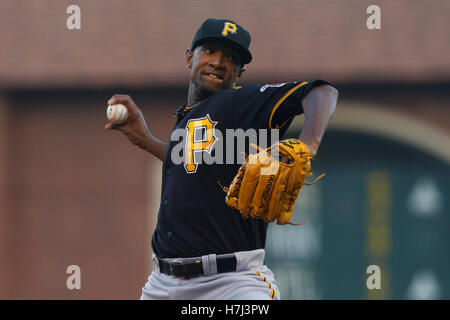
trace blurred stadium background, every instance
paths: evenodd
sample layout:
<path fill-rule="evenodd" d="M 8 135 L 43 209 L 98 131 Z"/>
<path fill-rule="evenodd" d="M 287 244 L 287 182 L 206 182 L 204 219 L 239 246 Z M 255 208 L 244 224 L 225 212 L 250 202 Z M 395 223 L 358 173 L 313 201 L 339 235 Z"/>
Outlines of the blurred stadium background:
<path fill-rule="evenodd" d="M 153 133 L 162 140 L 167 140 L 174 122 L 173 111 L 185 101 L 188 82 L 185 55 L 195 31 L 206 17 L 230 18 L 245 26 L 252 34 L 251 49 L 254 57 L 241 83 L 269 83 L 323 79 L 332 83 L 341 91 L 338 106 L 313 168 L 316 174 L 326 172 L 327 176 L 316 185 L 303 189 L 293 220 L 310 222 L 308 226 L 270 226 L 267 244 L 267 263 L 274 271 L 284 299 L 450 299 L 450 217 L 449 213 L 450 165 L 450 19 L 450 4 L 447 0 L 417 1 L 359 1 L 241 0 L 217 1 L 133 0 L 62 1 L 2 0 L 0 7 L 0 299 L 137 299 L 152 267 L 150 242 L 159 203 L 162 164 L 152 156 L 131 145 L 119 132 L 104 132 L 106 102 L 115 93 L 130 94 L 143 111 Z M 381 7 L 381 30 L 370 30 L 366 27 L 367 7 L 375 3 Z M 81 30 L 68 30 L 66 8 L 74 3 L 81 8 Z M 378 265 L 381 269 L 381 290 L 369 290 L 366 286 L 368 265 Z M 77 264 L 81 269 L 81 290 L 68 290 L 66 267 Z M 299 116 L 287 134 L 298 135 L 303 121 Z"/>

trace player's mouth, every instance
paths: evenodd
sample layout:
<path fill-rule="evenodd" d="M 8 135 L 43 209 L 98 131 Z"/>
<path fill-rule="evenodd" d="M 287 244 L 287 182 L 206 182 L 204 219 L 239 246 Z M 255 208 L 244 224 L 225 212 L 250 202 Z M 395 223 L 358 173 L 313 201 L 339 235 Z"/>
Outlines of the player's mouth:
<path fill-rule="evenodd" d="M 214 73 L 204 73 L 203 75 L 208 78 L 218 80 L 223 81 L 224 78 L 223 75 Z"/>

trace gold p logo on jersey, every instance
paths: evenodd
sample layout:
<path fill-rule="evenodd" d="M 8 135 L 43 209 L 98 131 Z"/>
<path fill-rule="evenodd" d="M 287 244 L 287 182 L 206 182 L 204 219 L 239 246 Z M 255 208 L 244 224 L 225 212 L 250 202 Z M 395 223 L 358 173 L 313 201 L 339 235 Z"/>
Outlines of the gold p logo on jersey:
<path fill-rule="evenodd" d="M 223 36 L 227 36 L 228 34 L 228 32 L 230 32 L 234 34 L 237 32 L 237 28 L 236 24 L 228 22 L 225 22 L 224 27 L 222 33 Z"/>
<path fill-rule="evenodd" d="M 217 138 L 214 133 L 214 126 L 218 123 L 213 121 L 209 117 L 209 113 L 205 117 L 196 119 L 189 120 L 186 126 L 187 132 L 186 146 L 185 153 L 185 161 L 184 165 L 187 173 L 196 173 L 198 164 L 194 161 L 194 153 L 203 151 L 210 152 L 213 145 Z"/>

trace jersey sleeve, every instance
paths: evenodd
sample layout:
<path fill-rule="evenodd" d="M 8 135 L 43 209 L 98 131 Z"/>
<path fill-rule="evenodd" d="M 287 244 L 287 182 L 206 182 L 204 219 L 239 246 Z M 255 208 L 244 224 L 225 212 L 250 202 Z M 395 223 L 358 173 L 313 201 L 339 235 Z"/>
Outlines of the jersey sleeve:
<path fill-rule="evenodd" d="M 295 116 L 303 113 L 303 109 L 301 103 L 303 99 L 309 92 L 313 88 L 320 85 L 329 84 L 322 80 L 317 80 L 312 82 L 292 82 L 276 84 L 256 85 L 252 85 L 241 88 L 237 90 L 233 103 L 233 114 L 234 122 L 236 127 L 245 129 L 252 128 L 262 128 L 277 129 L 287 127 Z"/>

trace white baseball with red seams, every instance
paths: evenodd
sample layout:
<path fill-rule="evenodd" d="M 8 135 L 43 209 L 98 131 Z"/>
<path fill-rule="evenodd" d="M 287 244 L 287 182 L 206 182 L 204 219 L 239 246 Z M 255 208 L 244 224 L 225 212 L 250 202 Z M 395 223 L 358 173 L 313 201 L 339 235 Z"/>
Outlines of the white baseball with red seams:
<path fill-rule="evenodd" d="M 128 118 L 128 114 L 127 109 L 123 104 L 117 104 L 113 105 L 109 105 L 107 109 L 107 119 L 113 123 L 114 124 L 122 124 L 126 122 Z"/>

